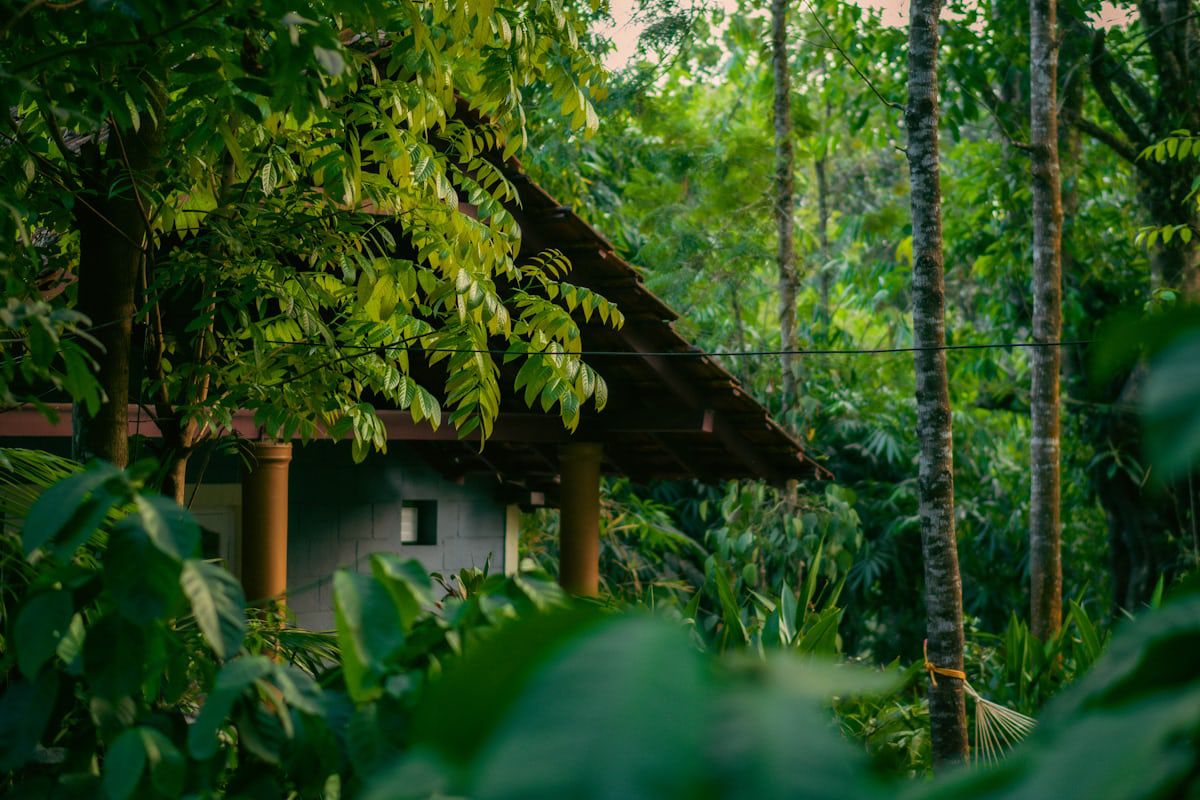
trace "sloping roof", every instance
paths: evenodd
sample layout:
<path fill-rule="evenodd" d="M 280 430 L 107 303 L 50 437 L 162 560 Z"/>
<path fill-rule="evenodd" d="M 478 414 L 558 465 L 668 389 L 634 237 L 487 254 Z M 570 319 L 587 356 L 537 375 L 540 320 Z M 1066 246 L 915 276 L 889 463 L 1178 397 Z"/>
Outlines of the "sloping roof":
<path fill-rule="evenodd" d="M 522 259 L 551 248 L 563 252 L 573 264 L 568 280 L 599 293 L 617 304 L 625 316 L 625 325 L 618 331 L 580 320 L 586 361 L 604 377 L 610 390 L 605 412 L 586 411 L 574 439 L 598 441 L 604 444 L 606 473 L 627 475 L 636 480 L 694 478 L 709 482 L 726 479 L 755 478 L 777 483 L 828 474 L 715 359 L 693 346 L 674 329 L 675 312 L 647 288 L 639 271 L 617 255 L 613 245 L 569 208 L 561 204 L 524 173 L 514 158 L 502 167 L 519 192 L 520 206 L 510 208 L 522 229 Z M 495 472 L 505 482 L 538 491 L 552 490 L 558 473 L 556 444 L 567 439 L 556 419 L 528 422 L 529 413 L 502 412 L 493 437 L 481 452 L 476 442 L 429 441 L 416 443 L 423 456 L 445 473 L 453 475 L 482 470 Z M 524 409 L 522 400 L 507 392 L 501 409 Z"/>

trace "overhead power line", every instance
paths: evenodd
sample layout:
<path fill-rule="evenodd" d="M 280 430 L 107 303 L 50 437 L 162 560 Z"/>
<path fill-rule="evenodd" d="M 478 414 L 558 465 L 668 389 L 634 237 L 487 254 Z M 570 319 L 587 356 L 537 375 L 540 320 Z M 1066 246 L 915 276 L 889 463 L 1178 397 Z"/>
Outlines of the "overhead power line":
<path fill-rule="evenodd" d="M 710 357 L 739 358 L 789 356 L 840 356 L 877 355 L 939 351 L 987 350 L 998 349 L 1028 349 L 1042 347 L 1070 347 L 1091 345 L 1094 340 L 1088 339 L 1045 342 L 1027 341 L 951 344 L 933 347 L 908 346 L 855 348 L 772 349 L 709 351 L 699 349 L 650 351 L 630 350 L 584 350 L 578 353 L 569 353 L 565 351 L 536 351 L 523 353 L 501 348 L 475 348 L 429 347 L 418 344 L 415 340 L 423 335 L 412 338 L 370 345 L 263 339 L 263 343 L 288 347 L 329 347 L 339 350 L 356 350 L 363 354 L 399 348 L 412 352 L 481 354 L 502 356 L 511 355 L 576 355 L 589 358 L 638 358 L 653 357 L 676 358 L 701 358 Z M 73 335 L 86 334 L 126 321 L 121 319 L 66 333 L 64 339 Z M 0 338 L 0 344 L 24 342 L 23 337 Z M 239 338 L 224 334 L 214 334 L 220 338 L 227 340 Z"/>

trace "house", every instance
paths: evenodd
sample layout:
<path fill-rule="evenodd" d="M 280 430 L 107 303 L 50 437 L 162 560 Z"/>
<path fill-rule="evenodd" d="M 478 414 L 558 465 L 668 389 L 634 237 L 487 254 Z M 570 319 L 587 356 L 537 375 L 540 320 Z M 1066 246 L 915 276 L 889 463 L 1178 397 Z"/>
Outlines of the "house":
<path fill-rule="evenodd" d="M 509 161 L 505 170 L 518 189 L 520 204 L 511 208 L 523 232 L 523 257 L 554 247 L 573 263 L 571 281 L 608 297 L 622 309 L 626 322 L 620 330 L 581 323 L 586 358 L 604 377 L 610 390 L 605 412 L 586 411 L 575 433 L 566 432 L 557 418 L 526 410 L 523 401 L 508 389 L 490 440 L 481 452 L 476 441 L 460 441 L 450 426 L 434 431 L 402 412 L 381 411 L 389 439 L 388 452 L 354 465 L 348 445 L 327 441 L 299 444 L 253 441 L 250 469 L 229 454 L 191 464 L 192 511 L 206 528 L 217 533 L 219 553 L 242 580 L 250 599 L 286 594 L 300 625 L 320 629 L 332 627 L 331 573 L 339 567 L 363 566 L 370 552 L 391 551 L 420 560 L 429 570 L 448 572 L 471 566 L 516 570 L 519 510 L 544 504 L 561 508 L 560 581 L 572 593 L 595 594 L 598 586 L 600 477 L 617 473 L 638 480 L 690 478 L 711 482 L 741 477 L 780 483 L 818 475 L 822 470 L 725 369 L 674 331 L 675 313 L 646 288 L 639 273 L 616 254 L 612 245 L 568 208 L 557 202 Z M 69 407 L 55 425 L 30 408 L 0 415 L 0 444 L 39 447 L 64 453 L 70 437 Z M 155 436 L 154 424 L 130 409 L 130 433 Z M 248 414 L 235 417 L 235 432 L 252 441 L 258 434 Z M 511 388 L 513 374 L 505 372 L 500 384 Z"/>

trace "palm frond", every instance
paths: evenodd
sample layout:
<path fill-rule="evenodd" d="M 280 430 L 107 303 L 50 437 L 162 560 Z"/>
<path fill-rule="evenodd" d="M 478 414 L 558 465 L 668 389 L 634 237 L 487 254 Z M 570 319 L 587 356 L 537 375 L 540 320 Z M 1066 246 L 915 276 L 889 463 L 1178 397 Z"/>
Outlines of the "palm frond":
<path fill-rule="evenodd" d="M 0 514 L 6 519 L 23 519 L 40 493 L 59 480 L 82 469 L 79 463 L 44 451 L 19 448 L 0 448 Z"/>
<path fill-rule="evenodd" d="M 1032 733 L 1036 726 L 1036 721 L 1032 718 L 983 698 L 969 683 L 964 683 L 965 691 L 976 703 L 975 724 L 975 752 L 974 757 L 976 765 L 985 764 L 996 764 L 1009 749 Z"/>

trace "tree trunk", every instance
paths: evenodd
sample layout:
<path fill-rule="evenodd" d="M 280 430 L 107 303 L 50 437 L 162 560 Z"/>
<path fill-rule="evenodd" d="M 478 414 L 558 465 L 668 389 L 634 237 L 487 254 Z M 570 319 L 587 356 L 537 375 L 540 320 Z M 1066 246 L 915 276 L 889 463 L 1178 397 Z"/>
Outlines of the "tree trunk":
<path fill-rule="evenodd" d="M 1061 84 L 1059 120 L 1060 188 L 1063 219 L 1061 238 L 1061 264 L 1064 293 L 1076 292 L 1081 284 L 1075 256 L 1083 241 L 1075 236 L 1075 221 L 1079 207 L 1078 183 L 1080 174 L 1079 164 L 1082 151 L 1081 135 L 1077 123 L 1082 114 L 1084 95 L 1084 83 L 1081 63 L 1087 54 L 1069 46 L 1074 40 L 1064 36 L 1059 54 L 1059 65 L 1068 64 L 1068 68 L 1058 70 L 1061 76 L 1065 71 L 1070 76 Z M 1086 377 L 1085 348 L 1067 348 L 1061 351 L 1062 365 L 1062 380 L 1070 395 L 1072 381 Z M 1060 22 L 1060 31 L 1070 26 Z"/>
<path fill-rule="evenodd" d="M 814 161 L 814 169 L 816 181 L 818 216 L 818 234 L 821 263 L 818 280 L 820 304 L 820 325 L 823 339 L 826 343 L 829 339 L 831 324 L 830 295 L 832 277 L 829 273 L 829 242 L 828 233 L 829 211 L 828 195 L 827 156 L 823 155 Z"/>
<path fill-rule="evenodd" d="M 787 16 L 788 0 L 772 0 L 772 57 L 775 85 L 774 100 L 775 172 L 774 184 L 775 194 L 774 209 L 778 231 L 777 254 L 781 350 L 792 351 L 797 350 L 796 321 L 796 294 L 797 288 L 794 246 L 794 160 L 790 103 L 790 79 L 787 46 Z M 786 352 L 781 358 L 783 403 L 786 409 L 796 398 L 795 356 Z"/>
<path fill-rule="evenodd" d="M 190 453 L 178 456 L 168 455 L 168 468 L 164 476 L 161 490 L 163 495 L 171 498 L 180 505 L 184 505 L 186 500 L 185 491 L 187 469 Z"/>
<path fill-rule="evenodd" d="M 908 102 L 905 111 L 910 173 L 913 240 L 912 306 L 916 356 L 916 389 L 920 446 L 918 489 L 923 552 L 929 660 L 938 667 L 961 670 L 963 666 L 962 592 L 956 547 L 953 488 L 952 426 L 944 345 L 944 277 L 941 222 L 941 193 L 939 169 L 937 72 L 939 0 L 912 0 L 910 7 Z M 930 685 L 929 698 L 933 761 L 938 766 L 966 762 L 968 748 L 963 681 L 945 676 Z"/>
<path fill-rule="evenodd" d="M 101 458 L 123 468 L 128 465 L 128 415 L 132 321 L 135 311 L 135 289 L 146 230 L 134 199 L 120 196 L 107 199 L 107 182 L 98 175 L 89 194 L 76 203 L 76 219 L 80 234 L 80 249 L 78 287 L 78 309 L 89 318 L 96 345 L 89 345 L 90 354 L 98 364 L 97 378 L 106 396 L 95 416 L 87 417 L 84 404 L 75 404 L 73 452 L 78 460 Z"/>
<path fill-rule="evenodd" d="M 747 349 L 746 345 L 745 326 L 740 300 L 740 286 L 735 283 L 730 283 L 730 303 L 735 329 L 735 345 L 739 353 L 744 353 Z M 740 357 L 734 360 L 734 372 L 743 383 L 749 383 L 748 359 Z"/>
<path fill-rule="evenodd" d="M 1033 341 L 1046 344 L 1061 340 L 1062 314 L 1061 233 L 1062 223 L 1061 183 L 1058 157 L 1056 0 L 1030 0 L 1031 140 L 1033 223 Z M 1041 346 L 1032 349 L 1030 551 L 1031 599 L 1031 632 L 1042 643 L 1056 635 L 1062 624 L 1062 581 L 1060 496 L 1060 392 L 1061 350 L 1056 346 Z"/>
<path fill-rule="evenodd" d="M 99 344 L 88 348 L 98 365 L 97 377 L 106 397 L 96 415 L 89 417 L 81 403 L 74 407 L 72 448 L 77 459 L 102 458 L 122 468 L 128 465 L 128 407 L 130 396 L 132 322 L 136 309 L 135 296 L 139 272 L 148 245 L 147 212 L 138 189 L 152 172 L 161 140 L 160 133 L 153 121 L 161 116 L 162 98 L 156 98 L 157 109 L 140 115 L 147 122 L 137 131 L 123 130 L 113 122 L 106 127 L 107 135 L 102 148 L 98 131 L 93 142 L 81 151 L 83 188 L 75 199 L 75 217 L 80 233 L 77 308 L 90 318 L 92 334 Z"/>

